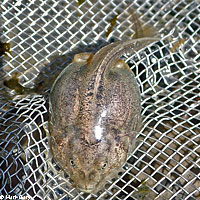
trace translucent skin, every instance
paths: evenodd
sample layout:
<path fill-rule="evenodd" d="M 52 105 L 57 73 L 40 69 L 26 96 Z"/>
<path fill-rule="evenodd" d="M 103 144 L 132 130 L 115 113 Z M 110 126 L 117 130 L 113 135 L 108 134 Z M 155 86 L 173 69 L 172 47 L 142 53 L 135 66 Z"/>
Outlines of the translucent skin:
<path fill-rule="evenodd" d="M 155 38 L 142 38 L 129 41 L 113 43 L 102 48 L 93 57 L 88 53 L 79 54 L 75 57 L 74 62 L 67 66 L 61 73 L 56 80 L 51 90 L 50 97 L 50 107 L 49 111 L 50 115 L 49 127 L 50 135 L 50 145 L 54 158 L 57 163 L 70 177 L 73 181 L 75 187 L 81 191 L 88 193 L 95 193 L 102 189 L 106 181 L 116 176 L 117 173 L 126 160 L 128 152 L 132 152 L 135 147 L 136 134 L 139 130 L 141 126 L 141 117 L 140 113 L 141 109 L 140 95 L 134 75 L 127 65 L 124 61 L 119 60 L 120 56 L 129 51 L 137 51 L 142 48 L 155 41 Z"/>

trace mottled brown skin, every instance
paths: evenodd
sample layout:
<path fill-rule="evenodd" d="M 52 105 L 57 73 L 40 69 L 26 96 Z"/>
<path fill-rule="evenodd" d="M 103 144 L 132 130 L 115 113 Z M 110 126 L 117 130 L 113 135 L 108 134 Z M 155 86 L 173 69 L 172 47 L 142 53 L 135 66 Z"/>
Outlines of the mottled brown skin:
<path fill-rule="evenodd" d="M 143 38 L 125 42 L 117 42 L 104 47 L 95 54 L 93 58 L 89 53 L 84 53 L 76 55 L 73 62 L 63 70 L 53 85 L 50 95 L 50 121 L 49 125 L 51 149 L 55 160 L 58 164 L 70 177 L 73 181 L 76 188 L 81 191 L 88 193 L 95 193 L 102 189 L 106 181 L 116 176 L 117 173 L 126 160 L 128 152 L 132 152 L 135 146 L 136 135 L 141 125 L 140 115 L 141 107 L 139 90 L 134 76 L 132 72 L 124 61 L 119 60 L 120 56 L 126 52 L 132 51 L 136 51 L 157 40 L 152 38 Z"/>

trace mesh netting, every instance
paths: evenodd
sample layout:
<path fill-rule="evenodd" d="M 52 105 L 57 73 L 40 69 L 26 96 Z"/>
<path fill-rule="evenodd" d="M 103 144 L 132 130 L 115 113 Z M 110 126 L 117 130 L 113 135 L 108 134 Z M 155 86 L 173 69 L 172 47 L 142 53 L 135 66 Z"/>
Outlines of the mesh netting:
<path fill-rule="evenodd" d="M 1 42 L 11 43 L 11 55 L 2 56 L 0 62 L 0 153 L 0 195 L 29 195 L 35 199 L 61 199 L 65 200 L 72 199 L 126 199 L 131 200 L 146 199 L 189 200 L 200 199 L 200 77 L 199 63 L 200 57 L 200 4 L 198 0 L 161 0 L 107 1 L 101 0 L 97 1 L 91 0 L 82 1 L 52 0 L 43 0 L 26 1 L 4 0 L 1 4 Z M 106 44 L 114 41 L 130 39 L 134 32 L 136 26 L 131 13 L 137 13 L 137 17 L 142 21 L 155 27 L 159 33 L 161 39 L 157 42 L 134 54 L 124 55 L 123 59 L 127 62 L 135 74 L 140 88 L 142 99 L 143 128 L 138 135 L 138 145 L 123 167 L 125 171 L 119 174 L 117 178 L 108 182 L 102 192 L 97 194 L 86 194 L 78 192 L 72 185 L 68 175 L 63 173 L 54 162 L 49 153 L 48 135 L 46 131 L 48 124 L 48 96 L 52 83 L 63 68 L 72 61 L 74 54 L 82 52 L 95 52 Z M 113 19 L 118 15 L 115 25 L 107 38 L 106 35 Z"/>

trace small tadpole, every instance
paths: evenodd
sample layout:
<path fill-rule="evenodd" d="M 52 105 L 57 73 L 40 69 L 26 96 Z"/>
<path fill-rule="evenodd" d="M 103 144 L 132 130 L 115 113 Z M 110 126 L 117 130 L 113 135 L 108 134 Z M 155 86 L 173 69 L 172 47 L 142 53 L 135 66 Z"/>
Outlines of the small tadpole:
<path fill-rule="evenodd" d="M 4 81 L 4 85 L 9 88 L 15 90 L 16 93 L 19 94 L 24 94 L 24 91 L 28 89 L 26 88 L 21 85 L 20 86 L 18 75 L 18 73 L 14 73 L 12 77 L 9 79 Z"/>
<path fill-rule="evenodd" d="M 107 38 L 109 35 L 112 31 L 114 26 L 115 26 L 117 19 L 120 14 L 119 12 L 118 14 L 113 17 L 109 22 L 110 22 L 110 25 L 105 35 Z"/>
<path fill-rule="evenodd" d="M 84 3 L 85 0 L 78 0 L 78 6 L 79 6 L 83 3 Z"/>
<path fill-rule="evenodd" d="M 0 41 L 0 56 L 5 55 L 7 54 L 5 53 L 7 53 L 11 54 L 10 47 L 10 43 L 4 43 Z"/>

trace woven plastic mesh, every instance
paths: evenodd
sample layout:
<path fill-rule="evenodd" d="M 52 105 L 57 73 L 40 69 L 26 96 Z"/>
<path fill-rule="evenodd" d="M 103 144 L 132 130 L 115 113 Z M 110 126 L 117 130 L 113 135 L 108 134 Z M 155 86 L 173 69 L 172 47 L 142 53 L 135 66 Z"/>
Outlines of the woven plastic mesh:
<path fill-rule="evenodd" d="M 199 66 L 200 56 L 200 2 L 196 0 L 145 0 L 116 1 L 93 0 L 77 1 L 35 0 L 31 1 L 25 0 L 2 0 L 1 5 L 1 42 L 11 43 L 11 55 L 2 56 L 0 62 L 0 195 L 29 195 L 34 199 L 75 199 L 79 200 L 86 199 L 122 199 L 135 200 L 142 199 L 191 200 L 200 199 L 200 71 Z M 45 130 L 48 124 L 48 98 L 49 90 L 56 76 L 73 58 L 76 53 L 87 51 L 95 52 L 104 45 L 113 41 L 130 39 L 134 32 L 135 24 L 131 13 L 137 13 L 137 17 L 142 21 L 155 27 L 161 36 L 159 41 L 138 52 L 123 57 L 135 74 L 141 91 L 143 124 L 142 129 L 138 135 L 138 145 L 123 167 L 126 170 L 115 179 L 107 183 L 104 190 L 98 194 L 86 194 L 78 192 L 72 185 L 67 175 L 62 172 L 49 155 L 48 134 Z M 6 86 L 5 81 L 10 79 L 14 74 L 18 76 L 20 86 L 26 88 L 23 93 L 19 94 L 13 89 Z M 111 21 L 116 15 L 118 15 L 115 26 L 106 39 L 105 35 L 111 25 Z M 27 88 L 32 88 L 28 92 Z"/>

